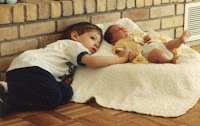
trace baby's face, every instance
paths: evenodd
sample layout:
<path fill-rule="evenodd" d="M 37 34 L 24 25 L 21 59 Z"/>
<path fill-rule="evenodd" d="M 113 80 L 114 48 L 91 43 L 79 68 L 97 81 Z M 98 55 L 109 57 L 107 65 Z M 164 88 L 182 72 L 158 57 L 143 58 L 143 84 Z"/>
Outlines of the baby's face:
<path fill-rule="evenodd" d="M 118 40 L 128 38 L 129 37 L 129 33 L 128 29 L 127 29 L 124 27 L 120 25 L 117 24 L 112 26 L 111 25 L 110 32 L 112 35 L 113 40 L 112 38 L 111 43 L 113 45 L 115 45 L 115 44 Z"/>

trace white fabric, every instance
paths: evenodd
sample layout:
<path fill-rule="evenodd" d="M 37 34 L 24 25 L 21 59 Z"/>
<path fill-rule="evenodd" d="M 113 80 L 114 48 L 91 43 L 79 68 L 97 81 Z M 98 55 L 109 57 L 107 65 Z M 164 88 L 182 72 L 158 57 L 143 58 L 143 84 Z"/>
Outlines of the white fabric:
<path fill-rule="evenodd" d="M 173 57 L 173 55 L 166 47 L 162 42 L 154 42 L 152 43 L 146 43 L 143 47 L 142 55 L 146 58 L 147 58 L 148 54 L 154 49 L 159 49 L 163 51 L 161 52 L 164 52 L 169 58 L 170 59 L 174 58 Z"/>
<path fill-rule="evenodd" d="M 179 116 L 183 114 L 187 111 L 194 106 L 199 99 L 200 93 L 200 57 L 199 53 L 198 53 L 187 46 L 181 46 L 182 52 L 178 60 L 179 64 L 134 64 L 130 63 L 114 65 L 106 67 L 95 69 L 84 67 L 78 67 L 75 73 L 74 79 L 72 85 L 74 91 L 74 95 L 71 101 L 79 103 L 84 103 L 92 98 L 96 99 L 97 104 L 104 107 L 133 112 L 158 116 L 169 117 L 175 117 Z M 99 51 L 95 55 L 115 56 L 112 53 L 112 46 L 104 41 L 101 46 Z M 126 24 L 131 21 L 128 19 L 121 19 L 119 22 L 122 24 Z M 139 29 L 133 22 L 128 25 L 128 27 L 133 27 Z"/>
<path fill-rule="evenodd" d="M 109 26 L 113 25 L 114 24 L 119 24 L 127 28 L 130 32 L 131 33 L 143 33 L 143 32 L 134 22 L 127 18 L 123 18 L 121 19 L 120 19 L 114 22 L 102 24 L 97 24 L 97 26 L 99 26 L 102 30 L 104 34 L 105 32 Z"/>
<path fill-rule="evenodd" d="M 23 53 L 14 59 L 11 64 L 7 71 L 13 70 L 14 69 L 26 67 L 37 66 L 49 72 L 55 77 L 57 81 L 60 81 L 62 77 L 67 75 L 74 71 L 74 67 L 78 65 L 77 60 L 78 55 L 83 52 L 88 52 L 89 54 L 89 50 L 82 45 L 81 43 L 70 40 L 58 40 L 58 41 L 48 45 L 42 48 L 33 50 L 27 51 Z"/>

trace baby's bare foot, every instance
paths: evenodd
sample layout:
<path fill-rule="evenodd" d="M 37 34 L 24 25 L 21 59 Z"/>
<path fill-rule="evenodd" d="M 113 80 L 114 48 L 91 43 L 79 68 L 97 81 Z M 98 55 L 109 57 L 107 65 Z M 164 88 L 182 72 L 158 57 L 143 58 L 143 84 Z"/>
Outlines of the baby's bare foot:
<path fill-rule="evenodd" d="M 187 30 L 185 30 L 181 37 L 179 39 L 180 44 L 182 44 L 186 42 L 191 35 L 189 31 Z"/>
<path fill-rule="evenodd" d="M 174 57 L 172 60 L 172 62 L 173 64 L 177 64 L 178 58 L 179 57 Z"/>

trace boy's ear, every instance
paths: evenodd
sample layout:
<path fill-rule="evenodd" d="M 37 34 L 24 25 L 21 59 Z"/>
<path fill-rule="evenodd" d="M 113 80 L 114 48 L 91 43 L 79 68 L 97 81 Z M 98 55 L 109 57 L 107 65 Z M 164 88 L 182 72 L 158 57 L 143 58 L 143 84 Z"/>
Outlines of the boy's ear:
<path fill-rule="evenodd" d="M 75 41 L 77 41 L 79 35 L 76 31 L 72 31 L 74 32 L 71 32 L 71 39 Z"/>

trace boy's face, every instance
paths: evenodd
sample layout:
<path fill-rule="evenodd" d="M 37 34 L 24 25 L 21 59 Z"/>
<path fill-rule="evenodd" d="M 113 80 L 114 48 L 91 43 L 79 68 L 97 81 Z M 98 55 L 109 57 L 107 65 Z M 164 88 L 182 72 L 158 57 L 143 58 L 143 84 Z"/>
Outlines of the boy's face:
<path fill-rule="evenodd" d="M 113 45 L 115 45 L 115 44 L 118 40 L 128 38 L 129 36 L 129 31 L 124 27 L 120 25 L 117 24 L 112 26 L 111 25 L 110 32 L 112 35 L 113 40 L 112 38 L 111 43 Z"/>
<path fill-rule="evenodd" d="M 77 40 L 75 40 L 83 44 L 83 46 L 84 46 L 89 50 L 91 54 L 96 53 L 94 52 L 98 51 L 101 41 L 101 37 L 99 33 L 100 32 L 98 32 L 94 30 L 93 31 L 87 32 L 81 35 L 79 35 L 77 36 Z"/>

